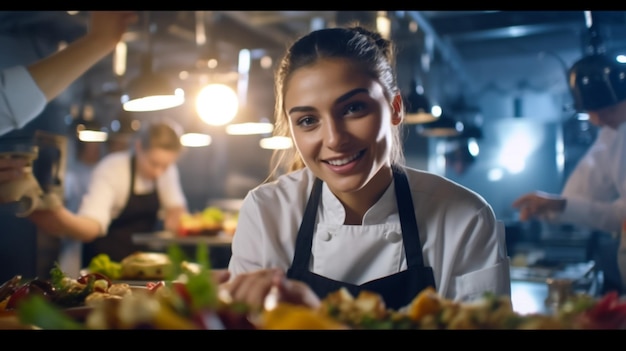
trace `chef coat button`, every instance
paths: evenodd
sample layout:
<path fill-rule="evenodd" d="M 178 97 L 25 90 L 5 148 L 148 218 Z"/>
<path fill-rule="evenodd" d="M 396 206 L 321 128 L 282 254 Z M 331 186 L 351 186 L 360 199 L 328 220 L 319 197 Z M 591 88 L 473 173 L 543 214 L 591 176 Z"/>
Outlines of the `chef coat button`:
<path fill-rule="evenodd" d="M 326 232 L 321 235 L 320 239 L 324 241 L 329 241 L 332 237 L 332 233 L 330 232 Z"/>
<path fill-rule="evenodd" d="M 390 232 L 386 234 L 386 240 L 392 243 L 396 243 L 400 241 L 401 239 L 401 234 L 396 232 Z"/>

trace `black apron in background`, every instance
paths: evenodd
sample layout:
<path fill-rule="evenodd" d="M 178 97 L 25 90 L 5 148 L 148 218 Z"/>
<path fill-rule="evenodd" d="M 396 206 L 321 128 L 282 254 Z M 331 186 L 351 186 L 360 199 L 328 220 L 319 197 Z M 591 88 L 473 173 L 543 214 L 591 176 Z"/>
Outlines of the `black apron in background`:
<path fill-rule="evenodd" d="M 338 281 L 310 272 L 309 267 L 313 237 L 319 200 L 322 190 L 322 182 L 319 178 L 315 180 L 297 237 L 293 262 L 287 273 L 288 278 L 302 281 L 308 284 L 321 300 L 331 293 L 345 287 L 355 297 L 362 291 L 370 291 L 380 294 L 388 308 L 398 309 L 407 305 L 425 288 L 430 287 L 435 288 L 434 275 L 431 267 L 424 266 L 420 239 L 410 190 L 406 176 L 400 168 L 393 167 L 394 184 L 402 231 L 403 241 L 408 266 L 407 270 L 358 285 Z"/>
<path fill-rule="evenodd" d="M 84 245 L 82 261 L 83 267 L 87 267 L 92 258 L 100 253 L 108 254 L 112 261 L 118 262 L 134 252 L 142 250 L 142 248 L 132 242 L 132 235 L 135 233 L 142 233 L 151 232 L 155 230 L 157 223 L 159 207 L 159 200 L 156 185 L 153 192 L 141 195 L 134 194 L 135 166 L 135 156 L 131 156 L 131 177 L 129 197 L 125 207 L 117 218 L 112 220 L 106 236 L 97 239 Z"/>

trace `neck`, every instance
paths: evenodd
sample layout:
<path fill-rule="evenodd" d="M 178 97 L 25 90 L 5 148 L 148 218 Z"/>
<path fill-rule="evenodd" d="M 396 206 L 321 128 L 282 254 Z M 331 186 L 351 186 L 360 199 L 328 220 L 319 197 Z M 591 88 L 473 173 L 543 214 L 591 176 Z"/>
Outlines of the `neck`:
<path fill-rule="evenodd" d="M 382 167 L 379 171 L 364 187 L 355 192 L 335 194 L 344 207 L 346 214 L 344 224 L 349 225 L 358 225 L 362 224 L 364 215 L 381 197 L 391 183 L 393 177 L 392 172 L 390 167 Z"/>

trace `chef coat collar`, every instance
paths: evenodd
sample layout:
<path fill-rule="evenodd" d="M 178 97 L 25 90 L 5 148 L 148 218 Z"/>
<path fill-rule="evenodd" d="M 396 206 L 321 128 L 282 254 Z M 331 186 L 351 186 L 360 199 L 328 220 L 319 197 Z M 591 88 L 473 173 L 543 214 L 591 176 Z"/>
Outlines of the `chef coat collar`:
<path fill-rule="evenodd" d="M 365 214 L 363 220 L 363 225 L 379 224 L 388 222 L 390 215 L 397 219 L 396 196 L 394 190 L 394 182 L 393 178 L 390 184 L 381 197 Z M 320 220 L 332 225 L 343 225 L 346 215 L 344 207 L 337 197 L 331 191 L 326 182 L 323 183 L 320 215 Z"/>

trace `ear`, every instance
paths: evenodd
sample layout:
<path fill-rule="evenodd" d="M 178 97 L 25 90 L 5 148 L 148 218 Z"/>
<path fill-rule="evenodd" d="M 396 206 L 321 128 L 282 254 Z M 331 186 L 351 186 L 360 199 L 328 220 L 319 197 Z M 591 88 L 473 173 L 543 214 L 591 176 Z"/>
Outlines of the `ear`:
<path fill-rule="evenodd" d="M 402 121 L 404 117 L 404 109 L 403 102 L 401 94 L 396 94 L 393 99 L 392 104 L 391 102 L 392 112 L 392 119 L 391 121 L 393 125 L 399 125 Z"/>

